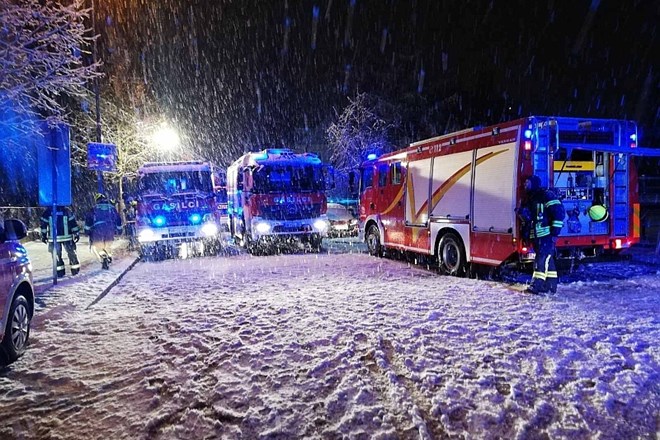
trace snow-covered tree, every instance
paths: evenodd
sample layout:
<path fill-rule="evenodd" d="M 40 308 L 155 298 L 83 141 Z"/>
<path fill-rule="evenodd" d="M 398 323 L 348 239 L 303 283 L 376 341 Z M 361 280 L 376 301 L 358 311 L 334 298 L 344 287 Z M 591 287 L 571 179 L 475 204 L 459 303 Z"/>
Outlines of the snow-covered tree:
<path fill-rule="evenodd" d="M 398 120 L 391 117 L 395 113 L 388 104 L 378 97 L 364 93 L 358 93 L 353 100 L 349 98 L 349 103 L 338 117 L 337 122 L 331 124 L 327 131 L 331 160 L 337 169 L 344 171 L 356 167 L 372 153 L 379 154 L 391 150 L 391 142 L 388 134 L 399 126 Z"/>
<path fill-rule="evenodd" d="M 85 96 L 88 82 L 100 74 L 98 62 L 90 63 L 86 56 L 93 39 L 87 24 L 90 12 L 82 0 L 59 2 L 48 0 L 4 0 L 0 5 L 0 104 L 12 107 L 14 112 L 25 119 L 34 116 L 47 117 L 54 122 L 67 121 L 66 99 Z"/>

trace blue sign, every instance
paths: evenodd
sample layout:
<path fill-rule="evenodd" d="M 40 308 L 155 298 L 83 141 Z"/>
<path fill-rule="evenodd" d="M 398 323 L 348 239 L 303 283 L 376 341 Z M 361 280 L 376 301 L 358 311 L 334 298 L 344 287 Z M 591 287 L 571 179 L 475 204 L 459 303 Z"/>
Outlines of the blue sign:
<path fill-rule="evenodd" d="M 103 171 L 108 171 L 112 172 L 116 171 L 117 151 L 116 145 L 102 143 L 90 142 L 88 145 L 88 167 L 90 170 Z"/>
<path fill-rule="evenodd" d="M 61 124 L 51 128 L 44 122 L 41 126 L 42 136 L 35 138 L 37 153 L 39 192 L 39 206 L 63 205 L 68 206 L 72 204 L 71 187 L 71 170 L 69 125 Z"/>

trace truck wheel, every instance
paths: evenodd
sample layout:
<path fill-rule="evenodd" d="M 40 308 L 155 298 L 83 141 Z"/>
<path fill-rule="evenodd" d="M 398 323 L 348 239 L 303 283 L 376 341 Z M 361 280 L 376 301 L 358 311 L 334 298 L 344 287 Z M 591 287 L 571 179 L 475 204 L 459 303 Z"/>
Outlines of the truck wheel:
<path fill-rule="evenodd" d="M 313 234 L 310 238 L 310 245 L 311 249 L 315 252 L 319 252 L 321 251 L 322 241 L 322 237 L 318 234 Z"/>
<path fill-rule="evenodd" d="M 235 220 L 233 215 L 229 215 L 229 230 L 230 236 L 233 240 L 236 236 Z"/>
<path fill-rule="evenodd" d="M 366 242 L 369 254 L 373 256 L 382 257 L 383 255 L 383 250 L 380 241 L 380 236 L 378 227 L 373 224 L 368 228 L 366 235 Z"/>
<path fill-rule="evenodd" d="M 460 277 L 464 277 L 467 272 L 467 262 L 464 249 L 460 239 L 455 233 L 449 232 L 442 236 L 439 243 L 437 252 L 438 268 L 440 274 Z"/>
<path fill-rule="evenodd" d="M 19 358 L 25 351 L 28 342 L 30 330 L 30 315 L 28 302 L 23 295 L 17 295 L 13 301 L 9 313 L 2 345 L 7 356 L 9 362 L 12 362 Z"/>

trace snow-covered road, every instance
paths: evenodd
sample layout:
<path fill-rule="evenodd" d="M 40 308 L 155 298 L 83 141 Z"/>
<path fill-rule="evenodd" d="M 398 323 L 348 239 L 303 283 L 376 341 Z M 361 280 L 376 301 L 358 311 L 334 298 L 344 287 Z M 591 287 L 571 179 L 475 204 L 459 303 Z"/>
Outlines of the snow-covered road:
<path fill-rule="evenodd" d="M 0 373 L 0 438 L 173 439 L 223 438 L 228 439 L 331 439 L 532 438 L 609 439 L 657 438 L 660 418 L 660 276 L 657 268 L 621 263 L 601 266 L 561 287 L 556 297 L 541 297 L 516 293 L 497 282 L 443 277 L 401 261 L 373 258 L 344 245 L 322 254 L 296 254 L 254 257 L 244 254 L 220 257 L 138 264 L 103 297 L 99 293 L 130 263 L 125 258 L 109 273 L 98 270 L 44 292 L 32 336 L 32 344 L 24 357 Z"/>

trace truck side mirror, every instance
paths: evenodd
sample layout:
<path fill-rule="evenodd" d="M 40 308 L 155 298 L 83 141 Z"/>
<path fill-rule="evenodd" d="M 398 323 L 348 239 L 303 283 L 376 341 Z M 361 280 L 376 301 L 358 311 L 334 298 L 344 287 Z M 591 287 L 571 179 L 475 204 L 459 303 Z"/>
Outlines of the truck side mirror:
<path fill-rule="evenodd" d="M 323 168 L 325 190 L 335 189 L 335 182 L 334 167 L 333 167 L 329 165 L 324 165 Z"/>
<path fill-rule="evenodd" d="M 355 170 L 351 170 L 348 174 L 348 185 L 349 193 L 352 195 L 357 195 L 358 191 L 359 176 L 357 171 Z"/>
<path fill-rule="evenodd" d="M 244 174 L 243 176 L 244 171 L 242 170 L 238 170 L 237 175 L 237 180 L 236 189 L 240 191 L 241 191 L 244 189 L 243 180 Z"/>

